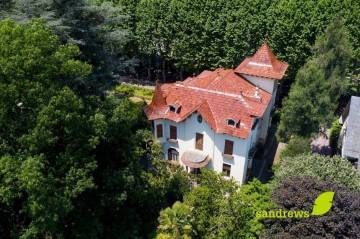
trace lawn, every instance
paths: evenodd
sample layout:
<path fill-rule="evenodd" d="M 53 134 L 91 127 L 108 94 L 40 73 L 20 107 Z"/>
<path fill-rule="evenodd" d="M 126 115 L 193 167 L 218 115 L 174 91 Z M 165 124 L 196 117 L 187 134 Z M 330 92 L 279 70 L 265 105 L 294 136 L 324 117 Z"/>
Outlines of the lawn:
<path fill-rule="evenodd" d="M 135 97 L 146 100 L 151 100 L 154 90 L 152 89 L 126 84 L 123 83 L 115 88 L 115 91 L 124 93 L 131 97 Z"/>

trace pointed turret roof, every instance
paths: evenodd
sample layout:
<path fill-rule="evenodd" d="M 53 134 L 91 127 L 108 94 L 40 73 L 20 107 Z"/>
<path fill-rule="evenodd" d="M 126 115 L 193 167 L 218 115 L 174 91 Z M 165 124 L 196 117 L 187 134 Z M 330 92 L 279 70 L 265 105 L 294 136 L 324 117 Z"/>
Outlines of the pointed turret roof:
<path fill-rule="evenodd" d="M 285 72 L 288 66 L 289 65 L 277 59 L 271 50 L 266 41 L 263 44 L 253 56 L 246 59 L 235 69 L 236 74 L 237 73 L 256 76 L 261 77 L 270 78 L 279 80 L 283 78 Z"/>
<path fill-rule="evenodd" d="M 144 107 L 145 114 L 146 114 L 148 118 L 156 117 L 162 113 L 163 110 L 167 108 L 166 102 L 163 90 L 162 90 L 160 85 L 157 81 L 156 85 L 152 99 L 151 103 L 148 105 Z"/>
<path fill-rule="evenodd" d="M 163 94 L 163 92 L 159 83 L 157 81 L 156 84 L 154 92 L 151 103 L 150 103 L 149 107 L 152 109 L 154 109 L 156 107 L 162 106 L 166 106 L 166 103 L 165 98 Z"/>

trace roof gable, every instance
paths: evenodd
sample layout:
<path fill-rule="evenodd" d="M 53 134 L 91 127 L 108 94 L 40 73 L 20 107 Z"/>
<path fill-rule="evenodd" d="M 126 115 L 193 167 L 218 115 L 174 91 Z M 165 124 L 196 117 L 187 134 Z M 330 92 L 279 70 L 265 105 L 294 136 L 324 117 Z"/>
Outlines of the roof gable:
<path fill-rule="evenodd" d="M 282 79 L 288 66 L 289 65 L 278 60 L 275 56 L 266 42 L 263 43 L 263 44 L 253 56 L 246 59 L 235 69 L 236 74 L 237 73 L 251 75 L 261 77 L 276 79 Z"/>

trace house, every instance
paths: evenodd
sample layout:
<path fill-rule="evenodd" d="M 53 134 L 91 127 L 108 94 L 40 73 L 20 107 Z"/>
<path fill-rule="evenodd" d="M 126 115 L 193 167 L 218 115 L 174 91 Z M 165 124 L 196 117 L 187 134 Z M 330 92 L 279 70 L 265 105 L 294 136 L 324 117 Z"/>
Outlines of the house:
<path fill-rule="evenodd" d="M 356 165 L 359 172 L 360 170 L 360 165 L 359 161 L 360 157 L 360 97 L 352 96 L 348 104 L 339 120 L 339 123 L 342 124 L 342 128 L 340 132 L 340 136 L 339 138 L 338 145 L 341 150 L 341 156 L 347 158 Z"/>
<path fill-rule="evenodd" d="M 282 79 L 288 65 L 276 59 L 266 41 L 252 57 L 247 58 L 235 69 L 217 69 L 213 71 L 206 70 L 197 76 L 187 78 L 185 81 L 161 85 L 157 85 L 151 102 L 144 109 L 148 119 L 153 122 L 155 136 L 162 145 L 166 159 L 179 162 L 188 172 L 197 173 L 201 167 L 220 172 L 225 172 L 226 177 L 233 177 L 241 183 L 245 182 L 248 171 L 251 167 L 254 150 L 257 144 L 264 144 L 266 139 L 268 129 L 271 123 L 271 114 L 273 110 L 278 86 L 278 80 Z"/>

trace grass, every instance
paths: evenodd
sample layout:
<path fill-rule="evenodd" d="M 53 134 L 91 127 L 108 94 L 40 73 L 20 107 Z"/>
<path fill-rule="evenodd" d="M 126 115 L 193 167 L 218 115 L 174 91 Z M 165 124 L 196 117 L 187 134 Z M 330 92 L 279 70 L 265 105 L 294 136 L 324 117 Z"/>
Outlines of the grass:
<path fill-rule="evenodd" d="M 154 90 L 137 86 L 130 85 L 126 84 L 122 84 L 118 86 L 114 89 L 118 92 L 121 92 L 126 94 L 130 96 L 131 97 L 137 97 L 146 100 L 151 100 Z"/>

